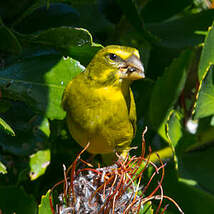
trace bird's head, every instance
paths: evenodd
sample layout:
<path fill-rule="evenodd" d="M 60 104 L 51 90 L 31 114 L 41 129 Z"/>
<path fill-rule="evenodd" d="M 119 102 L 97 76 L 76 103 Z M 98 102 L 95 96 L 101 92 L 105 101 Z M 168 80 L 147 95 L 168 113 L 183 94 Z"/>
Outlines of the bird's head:
<path fill-rule="evenodd" d="M 131 80 L 129 81 L 140 79 L 145 77 L 144 70 L 143 66 L 140 60 L 140 56 L 138 51 L 134 48 L 116 45 L 110 45 L 98 51 L 88 66 L 87 69 L 91 78 L 103 84 L 110 84 L 113 82 L 120 82 L 124 80 Z"/>

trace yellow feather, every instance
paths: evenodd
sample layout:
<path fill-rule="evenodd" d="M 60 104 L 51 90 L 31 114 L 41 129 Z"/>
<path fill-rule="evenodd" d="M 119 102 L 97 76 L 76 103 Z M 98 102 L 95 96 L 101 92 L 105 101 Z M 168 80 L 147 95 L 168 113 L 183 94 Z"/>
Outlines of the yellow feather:
<path fill-rule="evenodd" d="M 133 72 L 141 78 L 143 77 L 142 73 L 143 73 L 142 67 L 139 61 L 139 52 L 134 48 L 112 45 L 104 48 L 97 53 L 87 67 L 85 71 L 74 78 L 66 87 L 62 100 L 62 105 L 67 114 L 67 122 L 69 130 L 74 139 L 83 147 L 90 141 L 90 145 L 88 151 L 95 154 L 99 153 L 104 154 L 118 152 L 122 154 L 126 154 L 129 148 L 131 142 L 135 134 L 136 126 L 136 118 L 135 101 L 130 86 L 133 78 L 130 78 Z M 129 67 L 135 65 L 136 62 L 136 67 Z"/>

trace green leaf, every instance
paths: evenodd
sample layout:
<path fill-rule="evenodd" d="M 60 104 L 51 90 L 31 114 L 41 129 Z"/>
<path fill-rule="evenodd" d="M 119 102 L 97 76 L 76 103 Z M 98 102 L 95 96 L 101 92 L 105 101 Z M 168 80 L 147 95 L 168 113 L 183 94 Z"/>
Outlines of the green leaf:
<path fill-rule="evenodd" d="M 153 209 L 151 201 L 147 202 L 144 206 L 143 204 L 143 209 L 140 210 L 139 214 L 153 214 L 154 213 L 154 209 Z"/>
<path fill-rule="evenodd" d="M 162 124 L 158 130 L 159 135 L 167 142 L 171 145 L 170 146 L 174 148 L 182 136 L 183 135 L 182 131 L 182 127 L 180 122 L 181 120 L 181 116 L 177 111 L 173 110 L 172 110 L 167 116 Z"/>
<path fill-rule="evenodd" d="M 175 150 L 177 155 L 179 155 L 189 150 L 195 146 L 196 144 L 197 146 L 198 141 L 196 135 L 191 134 L 187 132 L 184 132 L 182 137 L 180 139 L 176 144 Z"/>
<path fill-rule="evenodd" d="M 47 118 L 44 118 L 39 127 L 39 128 L 48 138 L 50 135 L 50 126 L 49 122 Z"/>
<path fill-rule="evenodd" d="M 19 22 L 15 23 L 14 28 L 15 30 L 21 33 L 27 34 L 40 31 L 45 30 L 49 28 L 63 26 L 74 26 L 76 22 L 77 24 L 79 19 L 79 15 L 77 11 L 69 5 L 61 3 L 52 3 L 47 9 L 46 5 L 39 8 L 37 7 L 29 14 L 19 21 Z"/>
<path fill-rule="evenodd" d="M 1 117 L 0 119 L 0 129 L 2 129 L 7 133 L 12 136 L 15 136 L 15 132 L 13 130 L 10 126 L 11 125 L 8 125 Z"/>
<path fill-rule="evenodd" d="M 64 54 L 62 55 L 67 55 L 72 57 L 75 59 L 79 60 L 85 64 L 87 65 L 98 50 L 102 48 L 102 46 L 93 42 L 92 36 L 86 29 L 80 28 L 75 28 L 63 26 L 64 27 L 52 28 L 51 28 L 45 31 L 43 31 L 35 35 L 29 36 L 24 36 L 19 34 L 20 39 L 28 40 L 28 42 L 32 43 L 37 46 L 39 45 L 43 47 L 51 47 L 62 52 Z"/>
<path fill-rule="evenodd" d="M 64 119 L 65 113 L 61 107 L 61 98 L 65 87 L 70 80 L 76 75 L 81 72 L 84 68 L 79 62 L 68 57 L 61 57 L 60 55 L 48 54 L 44 54 L 40 53 L 39 55 L 28 58 L 18 61 L 12 65 L 0 71 L 0 88 L 2 91 L 3 96 L 14 100 L 18 100 L 23 101 L 34 109 L 35 112 L 38 112 L 43 114 L 50 119 Z"/>
<path fill-rule="evenodd" d="M 45 173 L 45 172 L 47 168 L 50 163 L 50 150 L 41 150 L 30 156 L 30 170 L 29 175 L 31 180 L 35 180 L 36 179 Z"/>
<path fill-rule="evenodd" d="M 204 42 L 204 46 L 202 51 L 200 60 L 199 65 L 198 73 L 199 81 L 202 81 L 204 78 L 211 64 L 214 64 L 214 52 L 212 48 L 214 45 L 214 25 L 213 23 L 212 27 L 209 27 L 207 36 L 206 37 Z"/>
<path fill-rule="evenodd" d="M 49 46 L 54 46 L 59 48 L 70 49 L 73 47 L 79 47 L 87 45 L 90 46 L 93 44 L 92 37 L 90 33 L 86 30 L 82 28 L 76 28 L 68 27 L 62 26 L 64 27 L 52 28 L 51 28 L 38 34 L 34 36 L 33 35 L 32 41 L 36 43 L 40 43 Z"/>
<path fill-rule="evenodd" d="M 202 80 L 201 87 L 199 90 L 198 98 L 196 102 L 194 119 L 197 119 L 206 117 L 212 115 L 214 115 L 214 66 L 212 65 L 206 75 L 204 79 Z"/>
<path fill-rule="evenodd" d="M 11 107 L 4 115 L 8 122 L 11 123 L 16 134 L 16 136 L 10 136 L 5 133 L 1 131 L 0 138 L 0 145 L 3 150 L 10 153 L 10 154 L 14 154 L 18 156 L 23 156 L 32 154 L 38 150 L 45 149 L 47 146 L 49 128 L 46 123 L 48 122 L 47 119 L 34 114 L 30 108 L 23 103 L 17 102 L 11 102 Z"/>
<path fill-rule="evenodd" d="M 0 43 L 0 50 L 5 53 L 15 54 L 19 54 L 22 50 L 21 44 L 19 42 L 16 37 L 11 30 L 2 24 L 0 24 L 0 41 L 5 41 Z"/>
<path fill-rule="evenodd" d="M 166 0 L 159 1 L 153 0 L 151 0 L 147 2 L 146 3 L 143 1 L 139 1 L 139 5 L 141 3 L 143 8 L 141 12 L 141 16 L 142 16 L 145 23 L 151 23 L 163 21 L 163 20 L 171 17 L 185 9 L 188 5 L 192 4 L 193 0 L 178 0 L 180 1 Z M 156 14 L 152 16 L 151 14 Z M 170 7 L 170 11 L 169 9 Z"/>
<path fill-rule="evenodd" d="M 169 112 L 173 107 L 179 96 L 184 87 L 189 67 L 194 54 L 191 50 L 186 50 L 176 59 L 172 62 L 170 66 L 166 69 L 162 77 L 158 79 L 156 83 L 152 92 L 152 95 L 150 103 L 149 114 L 150 121 L 153 126 L 158 129 L 166 117 Z"/>
<path fill-rule="evenodd" d="M 121 30 L 120 28 L 119 30 L 123 32 L 124 31 L 124 24 L 125 26 L 125 28 L 130 28 L 130 25 L 127 23 L 131 23 L 131 27 L 132 25 L 137 31 L 140 35 L 142 37 L 153 44 L 157 44 L 157 38 L 150 33 L 146 30 L 145 30 L 142 18 L 139 13 L 138 9 L 136 6 L 136 2 L 131 0 L 117 0 L 118 4 L 121 8 L 123 12 L 126 17 L 125 24 L 124 23 L 122 26 Z M 131 39 L 133 39 L 132 37 Z"/>
<path fill-rule="evenodd" d="M 0 174 L 7 174 L 7 170 L 5 165 L 0 161 Z"/>
<path fill-rule="evenodd" d="M 35 201 L 32 196 L 29 195 L 25 193 L 23 189 L 13 186 L 1 186 L 0 189 L 0 206 L 2 213 L 6 214 L 10 214 L 14 213 L 19 214 L 36 214 L 37 212 L 37 206 Z"/>
<path fill-rule="evenodd" d="M 204 35 L 198 34 L 198 32 L 205 31 L 207 31 L 208 27 L 211 25 L 214 18 L 214 10 L 208 10 L 195 14 L 187 15 L 183 17 L 159 23 L 146 24 L 146 29 L 151 32 L 154 36 L 158 37 L 160 41 L 158 45 L 169 48 L 184 49 L 182 48 L 192 47 L 199 44 L 203 42 L 204 38 Z"/>
<path fill-rule="evenodd" d="M 202 147 L 203 146 L 208 145 L 212 142 L 214 141 L 214 137 L 213 132 L 214 134 L 214 128 L 210 123 L 210 117 L 205 117 L 207 118 L 200 119 L 198 125 L 196 136 L 197 136 L 197 143 L 190 148 L 191 149 L 198 149 Z"/>
<path fill-rule="evenodd" d="M 46 194 L 47 195 L 42 195 L 41 202 L 40 206 L 39 204 L 39 209 L 38 213 L 41 214 L 52 214 L 52 213 L 50 205 L 49 197 L 50 193 L 50 189 Z"/>
<path fill-rule="evenodd" d="M 213 126 L 214 126 L 214 116 L 212 116 L 212 118 L 210 122 L 210 125 Z"/>
<path fill-rule="evenodd" d="M 181 120 L 181 116 L 178 112 L 174 111 L 173 112 L 170 116 L 170 118 L 168 122 L 168 134 L 170 141 L 171 144 L 174 148 L 178 142 L 181 138 L 183 134 L 182 129 Z"/>
<path fill-rule="evenodd" d="M 100 42 L 109 35 L 110 35 L 113 30 L 114 25 L 107 20 L 104 15 L 100 12 L 99 7 L 97 1 L 83 2 L 82 3 L 78 2 L 74 3 L 72 0 L 72 5 L 68 5 L 70 2 L 67 4 L 61 3 L 51 3 L 48 8 L 45 6 L 40 8 L 36 8 L 35 10 L 14 26 L 15 30 L 21 33 L 27 34 L 31 33 L 40 32 L 40 31 L 63 26 L 70 26 L 80 28 L 85 28 L 89 30 L 94 35 L 97 37 L 101 37 Z"/>
<path fill-rule="evenodd" d="M 214 183 L 213 183 L 211 178 L 213 178 L 214 177 L 214 173 L 213 166 L 214 158 L 213 154 L 214 152 L 214 148 L 212 147 L 207 147 L 206 149 L 202 150 L 197 150 L 187 153 L 183 153 L 179 158 L 178 167 L 179 165 L 179 173 L 180 177 L 196 181 L 200 187 L 210 192 L 214 193 Z"/>
<path fill-rule="evenodd" d="M 195 182 L 187 180 L 179 179 L 179 181 L 175 182 L 168 180 L 167 181 L 168 188 L 170 188 L 170 192 L 169 193 L 165 191 L 165 195 L 166 194 L 172 198 L 177 202 L 184 212 L 184 213 L 188 213 L 201 214 L 202 209 L 204 214 L 205 213 L 211 213 L 214 208 L 214 196 L 208 192 L 205 191 L 201 189 L 197 188 L 197 186 L 193 185 Z M 174 213 L 179 213 L 178 210 L 174 209 Z M 174 206 L 170 202 L 170 208 Z M 193 200 L 188 200 L 190 199 L 195 199 Z"/>
<path fill-rule="evenodd" d="M 167 165 L 165 168 L 165 173 L 163 185 L 164 195 L 171 197 L 181 208 L 185 214 L 188 213 L 201 214 L 202 209 L 204 214 L 205 213 L 211 213 L 214 208 L 214 197 L 212 193 L 210 193 L 209 189 L 204 189 L 199 186 L 200 184 L 195 180 L 190 179 L 178 178 L 178 173 L 177 168 L 174 163 L 167 161 Z M 166 214 L 169 211 L 174 214 L 179 212 L 175 206 L 171 202 L 166 199 L 164 199 L 165 203 L 169 204 Z M 195 168 L 196 166 L 197 168 L 197 160 L 195 160 L 193 164 Z M 190 198 L 194 200 L 189 200 Z M 211 178 L 211 182 L 212 184 L 212 180 Z"/>

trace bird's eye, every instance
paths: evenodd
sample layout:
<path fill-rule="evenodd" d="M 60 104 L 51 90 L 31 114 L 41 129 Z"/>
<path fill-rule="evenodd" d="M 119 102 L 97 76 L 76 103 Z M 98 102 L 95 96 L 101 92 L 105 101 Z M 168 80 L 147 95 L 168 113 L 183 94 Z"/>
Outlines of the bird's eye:
<path fill-rule="evenodd" d="M 115 60 L 117 59 L 117 55 L 115 54 L 110 53 L 109 56 L 110 59 L 114 61 Z"/>

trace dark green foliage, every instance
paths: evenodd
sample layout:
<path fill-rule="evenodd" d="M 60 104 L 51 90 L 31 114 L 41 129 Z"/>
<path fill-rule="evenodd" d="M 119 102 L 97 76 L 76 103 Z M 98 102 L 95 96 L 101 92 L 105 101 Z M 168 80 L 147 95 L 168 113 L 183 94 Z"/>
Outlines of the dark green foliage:
<path fill-rule="evenodd" d="M 214 27 L 214 10 L 210 1 L 194 0 L 165 0 L 161 1 L 149 0 L 52 0 L 48 1 L 34 0 L 24 0 L 16 1 L 9 0 L 0 2 L 0 213 L 7 214 L 15 213 L 20 214 L 51 214 L 49 203 L 49 189 L 56 183 L 63 178 L 62 164 L 69 166 L 81 150 L 80 146 L 72 139 L 67 130 L 65 122 L 65 113 L 61 107 L 61 99 L 63 91 L 66 85 L 74 76 L 83 71 L 94 55 L 103 45 L 118 44 L 135 47 L 140 51 L 146 74 L 146 79 L 135 82 L 132 86 L 137 104 L 138 128 L 133 145 L 141 146 L 141 134 L 146 125 L 149 129 L 145 137 L 147 146 L 151 145 L 153 151 L 160 150 L 161 158 L 167 163 L 164 181 L 164 194 L 173 198 L 183 209 L 186 214 L 213 213 L 214 207 L 213 163 L 214 141 Z M 171 204 L 164 213 L 179 213 Z M 150 213 L 157 207 L 155 202 L 148 208 Z M 81 159 L 89 158 L 87 151 Z M 139 154 L 140 150 L 133 150 L 132 154 Z M 100 161 L 98 156 L 94 161 Z M 194 124 L 199 128 L 193 129 Z"/>

